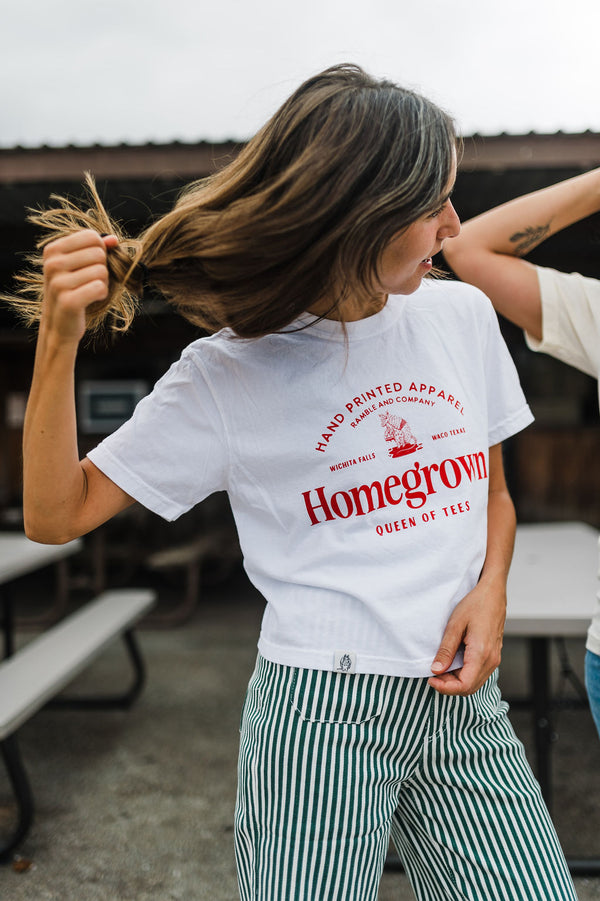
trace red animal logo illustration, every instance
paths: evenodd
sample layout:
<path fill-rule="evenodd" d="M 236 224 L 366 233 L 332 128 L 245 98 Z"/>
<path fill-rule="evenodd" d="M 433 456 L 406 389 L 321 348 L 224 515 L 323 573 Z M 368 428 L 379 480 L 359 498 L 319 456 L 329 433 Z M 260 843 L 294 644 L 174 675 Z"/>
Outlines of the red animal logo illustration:
<path fill-rule="evenodd" d="M 388 453 L 393 457 L 399 457 L 416 451 L 422 448 L 405 419 L 400 416 L 394 415 L 387 412 L 384 414 L 379 414 L 382 427 L 384 428 L 384 439 L 388 442 L 393 442 L 395 446 L 390 449 Z"/>

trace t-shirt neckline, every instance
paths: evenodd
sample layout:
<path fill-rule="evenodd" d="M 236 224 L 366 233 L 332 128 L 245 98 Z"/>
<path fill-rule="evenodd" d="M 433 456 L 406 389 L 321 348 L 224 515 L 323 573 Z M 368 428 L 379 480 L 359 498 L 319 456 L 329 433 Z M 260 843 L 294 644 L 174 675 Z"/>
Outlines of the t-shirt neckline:
<path fill-rule="evenodd" d="M 380 311 L 366 318 L 345 323 L 345 329 L 348 340 L 358 340 L 378 334 L 397 321 L 400 299 L 394 296 L 389 296 L 385 305 Z M 344 330 L 340 321 L 333 319 L 319 318 L 310 313 L 306 312 L 293 321 L 285 331 L 302 330 L 306 332 L 317 333 L 322 337 L 332 340 L 344 341 Z"/>

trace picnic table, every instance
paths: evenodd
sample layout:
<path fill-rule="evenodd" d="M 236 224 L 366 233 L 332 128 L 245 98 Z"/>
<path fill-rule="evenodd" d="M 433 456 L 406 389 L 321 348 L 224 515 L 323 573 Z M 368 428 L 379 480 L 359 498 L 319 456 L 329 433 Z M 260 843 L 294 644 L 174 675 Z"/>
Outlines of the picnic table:
<path fill-rule="evenodd" d="M 16 824 L 7 839 L 0 841 L 0 862 L 6 862 L 27 834 L 33 821 L 33 795 L 17 742 L 17 733 L 20 727 L 43 706 L 50 702 L 58 706 L 74 706 L 82 708 L 129 707 L 138 696 L 144 684 L 145 668 L 132 628 L 155 603 L 155 593 L 147 589 L 124 589 L 104 592 L 55 624 L 17 650 L 15 646 L 15 597 L 10 589 L 12 582 L 22 576 L 65 560 L 82 548 L 83 542 L 78 539 L 63 545 L 43 545 L 30 541 L 23 533 L 0 533 L 0 607 L 4 636 L 4 658 L 0 663 L 0 750 L 15 800 L 17 811 Z M 55 697 L 116 637 L 123 637 L 134 672 L 133 682 L 126 691 L 108 696 L 67 699 Z M 66 607 L 66 592 L 58 605 Z"/>
<path fill-rule="evenodd" d="M 595 606 L 598 589 L 599 531 L 588 524 L 577 522 L 538 523 L 518 525 L 514 554 L 507 586 L 508 603 L 505 635 L 522 637 L 526 640 L 529 666 L 529 702 L 532 712 L 534 730 L 536 774 L 548 808 L 552 810 L 552 756 L 556 735 L 553 725 L 553 712 L 555 708 L 551 678 L 551 657 L 554 645 L 560 647 L 564 638 L 579 638 L 584 642 Z M 600 858 L 568 860 L 571 871 L 579 875 L 600 873 Z M 577 688 L 581 705 L 587 704 L 585 691 L 565 659 L 562 670 Z"/>
<path fill-rule="evenodd" d="M 575 521 L 537 524 L 520 524 L 517 528 L 515 547 L 507 588 L 508 601 L 505 634 L 526 639 L 529 668 L 527 694 L 517 702 L 511 699 L 511 707 L 519 703 L 531 708 L 534 728 L 536 774 L 548 809 L 552 807 L 552 753 L 556 738 L 553 726 L 553 711 L 555 707 L 551 678 L 551 654 L 555 643 L 567 638 L 585 639 L 595 605 L 598 583 L 599 531 L 586 524 Z M 598 875 L 600 871 L 600 858 L 570 858 L 566 860 L 572 873 L 578 875 Z M 587 704 L 586 692 L 568 666 L 566 671 L 578 689 L 580 704 Z M 397 855 L 390 855 L 387 864 L 388 869 L 402 869 Z"/>
<path fill-rule="evenodd" d="M 16 579 L 52 565 L 59 567 L 82 548 L 83 542 L 79 539 L 60 545 L 48 545 L 32 542 L 21 532 L 0 532 L 0 602 L 4 640 L 4 656 L 10 656 L 14 651 L 14 603 L 11 583 Z M 59 585 L 52 613 L 57 618 L 65 611 L 67 594 L 65 573 L 62 569 L 59 573 Z"/>

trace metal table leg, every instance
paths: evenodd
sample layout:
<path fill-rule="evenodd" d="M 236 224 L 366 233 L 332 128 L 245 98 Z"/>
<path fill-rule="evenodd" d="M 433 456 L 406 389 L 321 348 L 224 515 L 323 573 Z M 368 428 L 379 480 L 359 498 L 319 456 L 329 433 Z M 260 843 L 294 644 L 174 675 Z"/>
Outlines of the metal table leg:
<path fill-rule="evenodd" d="M 537 637 L 529 639 L 530 657 L 529 661 L 530 669 L 530 682 L 532 689 L 535 755 L 537 776 L 547 807 L 551 813 L 553 800 L 551 747 L 557 736 L 552 726 L 551 715 L 550 665 L 549 661 L 550 639 Z"/>
<path fill-rule="evenodd" d="M 14 634 L 15 630 L 13 602 L 10 588 L 5 584 L 0 587 L 0 604 L 2 620 L 3 637 L 4 645 L 4 657 L 10 657 L 14 652 Z"/>
<path fill-rule="evenodd" d="M 550 670 L 550 657 L 551 639 L 546 637 L 533 637 L 529 640 L 529 659 L 533 709 L 535 753 L 537 776 L 544 799 L 551 814 L 553 799 L 552 770 L 552 746 L 558 736 L 553 728 L 551 719 L 552 701 Z M 571 873 L 578 876 L 600 874 L 600 858 L 577 858 L 567 857 L 567 863 Z"/>
<path fill-rule="evenodd" d="M 33 820 L 34 808 L 33 798 L 28 778 L 23 764 L 15 735 L 11 735 L 0 742 L 0 749 L 16 802 L 17 810 L 17 822 L 8 838 L 0 842 L 0 863 L 8 862 L 11 858 L 13 852 L 27 834 Z"/>

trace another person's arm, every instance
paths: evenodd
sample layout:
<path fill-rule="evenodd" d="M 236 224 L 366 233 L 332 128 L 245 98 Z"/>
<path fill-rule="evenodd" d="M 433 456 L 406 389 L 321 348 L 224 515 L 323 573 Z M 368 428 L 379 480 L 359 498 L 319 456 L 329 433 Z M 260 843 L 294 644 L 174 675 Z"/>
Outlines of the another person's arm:
<path fill-rule="evenodd" d="M 541 341 L 542 336 L 542 311 L 539 285 L 535 267 L 521 258 L 551 235 L 576 222 L 600 210 L 600 168 L 522 197 L 495 208 L 465 223 L 459 236 L 445 240 L 444 255 L 455 273 L 460 279 L 477 286 L 487 294 L 497 311 Z"/>
<path fill-rule="evenodd" d="M 45 286 L 42 318 L 40 324 L 32 384 L 25 417 L 23 451 L 24 479 L 23 507 L 26 533 L 34 540 L 45 543 L 63 543 L 96 527 L 134 501 L 87 460 L 80 461 L 78 456 L 74 382 L 74 367 L 79 343 L 85 330 L 86 312 L 90 305 L 104 300 L 107 295 L 108 275 L 106 264 L 106 250 L 116 244 L 116 237 L 102 237 L 92 231 L 81 231 L 48 244 L 44 252 L 44 272 Z"/>
<path fill-rule="evenodd" d="M 469 695 L 476 691 L 500 664 L 506 608 L 506 585 L 513 550 L 516 522 L 514 507 L 506 486 L 502 456 L 502 446 L 498 444 L 489 449 L 489 485 L 486 557 L 478 583 L 455 608 L 449 620 L 432 667 L 439 664 L 439 674 L 429 679 L 429 684 L 442 694 L 455 695 Z M 451 664 L 462 643 L 464 646 L 464 663 L 461 669 L 450 672 L 444 672 Z"/>

